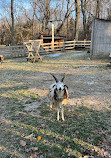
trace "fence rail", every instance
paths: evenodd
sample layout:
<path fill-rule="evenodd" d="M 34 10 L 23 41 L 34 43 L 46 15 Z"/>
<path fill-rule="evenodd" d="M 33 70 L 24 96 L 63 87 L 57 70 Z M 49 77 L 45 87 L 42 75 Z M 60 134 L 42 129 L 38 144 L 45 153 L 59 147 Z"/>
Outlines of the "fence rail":
<path fill-rule="evenodd" d="M 6 58 L 20 57 L 21 57 L 24 56 L 22 57 L 27 56 L 28 53 L 24 45 L 16 46 L 4 46 L 0 45 L 0 55 L 2 55 Z"/>
<path fill-rule="evenodd" d="M 39 52 L 42 53 L 46 51 L 46 52 L 55 51 L 64 50 L 78 48 L 76 47 L 83 48 L 90 48 L 91 41 L 77 41 L 73 40 L 75 41 L 67 41 L 61 42 L 49 43 L 45 43 L 41 44 L 41 46 Z"/>
<path fill-rule="evenodd" d="M 69 41 L 59 42 L 49 43 L 45 43 L 41 44 L 41 46 L 39 50 L 39 53 L 42 54 L 47 54 L 47 52 L 58 51 L 62 51 L 66 50 L 70 49 L 69 50 L 73 49 L 77 47 L 78 49 L 78 47 L 81 48 L 90 48 L 91 41 L 77 41 L 73 40 L 75 41 Z M 14 46 L 6 46 L 0 45 L 0 55 L 2 55 L 6 58 L 21 57 L 23 56 L 24 57 L 28 55 L 28 52 L 26 47 L 24 46 L 26 45 Z"/>

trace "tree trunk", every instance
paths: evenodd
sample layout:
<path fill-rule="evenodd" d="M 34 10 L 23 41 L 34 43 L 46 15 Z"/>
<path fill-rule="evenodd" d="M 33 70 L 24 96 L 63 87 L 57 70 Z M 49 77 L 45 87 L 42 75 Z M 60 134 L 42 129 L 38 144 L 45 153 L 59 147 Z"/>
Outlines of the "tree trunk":
<path fill-rule="evenodd" d="M 75 0 L 76 9 L 76 13 L 75 26 L 75 32 L 74 36 L 76 41 L 78 40 L 79 32 L 79 27 L 80 13 L 80 9 L 79 0 Z"/>
<path fill-rule="evenodd" d="M 59 34 L 60 31 L 64 24 L 66 20 L 70 15 L 71 14 L 66 13 L 64 18 L 62 22 L 56 30 L 56 33 L 54 34 Z"/>
<path fill-rule="evenodd" d="M 110 20 L 111 20 L 111 9 L 109 8 L 107 8 L 107 19 Z"/>
<path fill-rule="evenodd" d="M 83 2 L 83 0 L 81 0 L 81 8 L 83 16 L 83 27 L 84 35 L 84 39 L 86 39 L 86 24 L 87 26 L 86 21 L 86 0 Z"/>
<path fill-rule="evenodd" d="M 11 45 L 14 45 L 14 15 L 13 6 L 14 0 L 11 0 L 11 17 L 12 21 L 11 30 Z"/>
<path fill-rule="evenodd" d="M 50 31 L 48 27 L 48 24 L 50 20 L 51 15 L 50 12 L 50 2 L 52 1 L 48 0 L 47 0 L 45 6 L 46 4 L 45 9 L 45 15 L 44 13 L 45 19 L 45 30 L 46 34 L 49 34 Z"/>
<path fill-rule="evenodd" d="M 67 12 L 68 14 L 70 0 L 67 0 Z M 67 19 L 67 35 L 66 39 L 68 40 L 68 25 L 69 27 L 68 22 L 68 17 Z"/>
<path fill-rule="evenodd" d="M 97 0 L 96 13 L 96 18 L 99 18 L 100 16 L 100 0 Z"/>
<path fill-rule="evenodd" d="M 86 14 L 84 14 L 83 17 L 83 23 L 84 35 L 84 39 L 86 39 Z"/>

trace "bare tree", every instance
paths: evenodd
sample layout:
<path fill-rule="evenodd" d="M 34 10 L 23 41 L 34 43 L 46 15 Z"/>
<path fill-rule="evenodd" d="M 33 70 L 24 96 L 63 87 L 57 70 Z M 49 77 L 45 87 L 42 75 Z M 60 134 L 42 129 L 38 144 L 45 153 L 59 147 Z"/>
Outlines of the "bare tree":
<path fill-rule="evenodd" d="M 99 18 L 100 16 L 100 0 L 97 0 L 96 9 L 96 18 Z"/>
<path fill-rule="evenodd" d="M 42 32 L 46 31 L 48 28 L 48 24 L 50 20 L 52 15 L 53 15 L 53 13 L 50 7 L 51 7 L 51 0 L 44 0 L 38 1 L 40 0 L 35 0 L 33 3 L 35 4 L 36 10 L 35 12 L 37 12 L 35 15 L 37 20 L 42 24 Z"/>
<path fill-rule="evenodd" d="M 110 20 L 111 20 L 111 8 L 107 8 L 107 19 Z"/>
<path fill-rule="evenodd" d="M 67 19 L 68 20 L 69 16 L 71 15 L 71 13 L 75 11 L 75 9 L 73 9 L 73 6 L 74 6 L 74 2 L 71 3 L 71 1 L 67 0 L 67 9 L 66 11 L 65 14 L 62 13 L 63 14 L 63 19 L 61 21 L 60 25 L 59 24 L 56 30 L 55 34 L 59 34 L 59 33 L 64 25 Z M 61 11 L 62 12 L 62 11 Z M 67 26 L 68 27 L 68 26 Z M 68 29 L 68 28 L 67 29 Z"/>
<path fill-rule="evenodd" d="M 68 40 L 68 25 L 69 27 L 68 22 L 68 17 L 67 19 L 67 35 L 66 39 Z M 68 11 L 70 0 L 67 0 L 67 13 Z"/>
<path fill-rule="evenodd" d="M 25 15 L 29 22 L 31 26 L 31 29 L 32 39 L 34 35 L 34 24 L 36 13 L 36 7 L 35 3 L 32 3 L 32 11 L 33 9 L 32 13 L 32 17 L 31 17 L 27 14 L 27 10 L 25 8 Z"/>
<path fill-rule="evenodd" d="M 80 7 L 79 0 L 75 0 L 76 13 L 75 24 L 75 35 L 74 33 L 75 40 L 78 40 L 79 32 L 79 27 L 80 13 Z"/>
<path fill-rule="evenodd" d="M 3 22 L 3 20 L 0 27 L 1 32 L 0 30 L 1 41 L 1 45 L 3 45 L 5 41 L 5 26 Z"/>
<path fill-rule="evenodd" d="M 87 17 L 86 13 L 87 9 L 86 8 L 86 4 L 87 6 L 86 0 L 81 0 L 81 9 L 83 17 L 83 30 L 84 36 L 83 34 L 84 38 L 85 40 L 86 38 L 86 15 Z"/>
<path fill-rule="evenodd" d="M 74 30 L 74 22 L 75 22 L 72 16 L 71 18 L 69 18 L 68 22 L 69 20 L 68 26 L 68 40 L 74 40 L 74 32 L 73 34 Z"/>
<path fill-rule="evenodd" d="M 13 8 L 14 0 L 11 0 L 11 17 L 12 21 L 11 30 L 11 45 L 14 45 L 14 12 Z"/>

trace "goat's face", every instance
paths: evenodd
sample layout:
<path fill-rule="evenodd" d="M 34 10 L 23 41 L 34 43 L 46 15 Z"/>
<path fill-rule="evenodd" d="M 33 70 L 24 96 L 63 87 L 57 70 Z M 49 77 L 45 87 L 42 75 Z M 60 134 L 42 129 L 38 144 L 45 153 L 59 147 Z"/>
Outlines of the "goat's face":
<path fill-rule="evenodd" d="M 56 85 L 56 91 L 60 92 L 64 90 L 64 85 L 63 81 L 65 77 L 65 74 L 64 76 L 61 80 L 60 82 L 53 74 L 51 74 L 54 78 L 56 82 L 55 87 Z"/>
<path fill-rule="evenodd" d="M 53 89 L 56 97 L 56 94 L 58 98 L 63 98 L 65 93 L 66 93 L 66 87 L 68 86 L 64 85 L 63 81 L 65 77 L 65 75 L 60 81 L 52 74 L 51 74 L 54 78 L 56 82 L 56 83 L 52 85 L 52 89 Z"/>
<path fill-rule="evenodd" d="M 60 81 L 56 83 L 56 90 L 59 91 L 59 92 L 64 90 L 64 86 L 63 82 L 60 82 Z"/>

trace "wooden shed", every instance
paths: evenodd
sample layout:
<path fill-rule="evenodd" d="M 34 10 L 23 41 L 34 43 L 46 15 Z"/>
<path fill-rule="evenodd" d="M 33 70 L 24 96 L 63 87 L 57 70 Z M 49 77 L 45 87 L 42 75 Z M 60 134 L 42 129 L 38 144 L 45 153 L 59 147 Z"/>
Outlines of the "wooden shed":
<path fill-rule="evenodd" d="M 52 41 L 52 36 L 50 35 L 41 34 L 39 38 L 42 39 L 43 39 L 43 43 L 51 43 Z M 54 42 L 63 42 L 65 38 L 64 36 L 54 36 Z"/>
<path fill-rule="evenodd" d="M 50 35 L 41 34 L 39 37 L 41 39 L 42 39 L 43 44 L 48 44 L 51 50 L 52 48 L 53 50 L 53 45 L 51 44 L 52 42 L 52 36 Z M 63 43 L 65 38 L 64 36 L 54 36 L 54 46 L 56 49 L 59 48 L 63 47 Z M 44 49 L 47 51 L 47 48 Z M 59 43 L 58 44 L 58 42 L 59 42 Z M 49 48 L 48 47 L 48 49 L 49 49 Z"/>
<path fill-rule="evenodd" d="M 90 55 L 93 57 L 98 57 L 96 56 L 101 57 L 109 57 L 109 54 L 111 54 L 111 20 L 100 19 L 96 19 L 93 21 L 92 30 L 91 40 Z"/>

